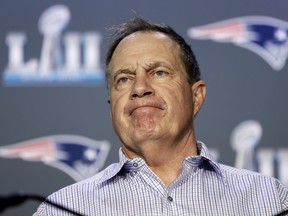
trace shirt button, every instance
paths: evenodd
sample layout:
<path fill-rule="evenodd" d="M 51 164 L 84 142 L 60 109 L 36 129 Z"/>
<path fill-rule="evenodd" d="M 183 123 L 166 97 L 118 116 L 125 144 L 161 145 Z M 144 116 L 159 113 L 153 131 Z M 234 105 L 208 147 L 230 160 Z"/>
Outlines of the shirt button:
<path fill-rule="evenodd" d="M 130 171 L 130 175 L 133 177 L 138 173 L 136 171 L 132 171 L 131 173 Z"/>
<path fill-rule="evenodd" d="M 138 163 L 133 163 L 134 168 L 135 167 L 138 167 Z"/>
<path fill-rule="evenodd" d="M 173 200 L 174 199 L 170 196 L 168 196 L 167 198 L 171 203 Z"/>

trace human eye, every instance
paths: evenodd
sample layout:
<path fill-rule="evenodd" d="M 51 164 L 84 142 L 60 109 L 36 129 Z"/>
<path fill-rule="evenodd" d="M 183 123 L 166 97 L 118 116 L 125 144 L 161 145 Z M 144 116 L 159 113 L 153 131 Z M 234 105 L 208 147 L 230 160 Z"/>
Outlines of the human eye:
<path fill-rule="evenodd" d="M 130 83 L 131 77 L 127 76 L 119 75 L 121 76 L 117 76 L 114 80 L 114 84 L 112 85 L 116 88 L 114 89 L 120 90 L 124 88 Z"/>
<path fill-rule="evenodd" d="M 162 70 L 158 70 L 156 71 L 152 74 L 156 77 L 163 77 L 168 75 L 168 73 Z"/>
<path fill-rule="evenodd" d="M 128 82 L 129 81 L 128 77 L 121 77 L 119 78 L 118 78 L 116 82 L 118 83 L 116 84 L 124 84 Z"/>

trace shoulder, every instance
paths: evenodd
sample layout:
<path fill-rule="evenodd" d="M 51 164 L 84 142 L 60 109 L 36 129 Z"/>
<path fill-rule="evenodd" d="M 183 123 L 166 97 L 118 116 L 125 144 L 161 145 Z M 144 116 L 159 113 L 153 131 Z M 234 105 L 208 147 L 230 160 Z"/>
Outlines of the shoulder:
<path fill-rule="evenodd" d="M 82 191 L 89 190 L 87 191 L 92 190 L 96 188 L 102 184 L 105 181 L 117 174 L 118 170 L 118 163 L 114 163 L 116 164 L 112 164 L 100 172 L 95 175 L 91 177 L 81 181 L 65 187 L 56 192 L 49 196 L 50 197 L 58 196 L 56 195 L 59 193 L 65 193 L 69 194 L 70 193 L 74 193 L 78 191 L 78 190 Z"/>
<path fill-rule="evenodd" d="M 273 177 L 269 176 L 256 172 L 244 169 L 239 169 L 226 165 L 220 164 L 220 168 L 224 179 L 229 188 L 237 188 L 234 190 L 243 191 L 251 191 L 254 193 L 258 193 L 262 196 L 274 197 L 278 199 L 284 208 L 288 208 L 288 188 L 277 179 Z"/>
<path fill-rule="evenodd" d="M 240 169 L 230 166 L 222 164 L 219 164 L 221 172 L 227 179 L 236 178 L 239 180 L 241 180 L 245 181 L 245 180 L 249 181 L 253 180 L 254 181 L 258 181 L 269 182 L 274 183 L 279 182 L 276 178 L 253 171 L 245 169 Z"/>
<path fill-rule="evenodd" d="M 119 163 L 114 163 L 116 164 L 112 164 L 100 172 L 93 176 L 89 178 L 79 182 L 72 184 L 61 189 L 51 194 L 47 199 L 52 202 L 66 207 L 73 210 L 76 206 L 81 206 L 86 205 L 89 200 L 97 193 L 97 188 L 101 187 L 102 183 L 109 179 L 118 173 Z M 38 208 L 34 216 L 46 215 L 58 210 L 54 208 L 50 205 L 47 205 L 44 201 Z"/>

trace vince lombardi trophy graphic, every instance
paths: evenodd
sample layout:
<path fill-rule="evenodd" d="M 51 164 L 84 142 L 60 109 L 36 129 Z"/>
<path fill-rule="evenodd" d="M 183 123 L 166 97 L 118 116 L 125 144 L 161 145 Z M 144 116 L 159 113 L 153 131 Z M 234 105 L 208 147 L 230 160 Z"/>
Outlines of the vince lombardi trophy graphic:
<path fill-rule="evenodd" d="M 260 139 L 262 136 L 262 128 L 260 123 L 254 120 L 246 120 L 235 127 L 231 135 L 231 144 L 232 148 L 236 151 L 236 154 L 235 167 L 242 169 L 244 169 L 255 170 L 253 161 L 254 150 L 255 146 L 259 143 Z"/>
<path fill-rule="evenodd" d="M 70 11 L 66 6 L 62 5 L 56 5 L 47 9 L 40 17 L 38 25 L 40 31 L 43 35 L 43 42 L 39 66 L 39 70 L 41 75 L 49 75 L 53 69 L 59 69 L 61 64 L 61 60 L 62 56 L 60 52 L 60 39 L 61 33 L 66 27 L 70 20 Z"/>

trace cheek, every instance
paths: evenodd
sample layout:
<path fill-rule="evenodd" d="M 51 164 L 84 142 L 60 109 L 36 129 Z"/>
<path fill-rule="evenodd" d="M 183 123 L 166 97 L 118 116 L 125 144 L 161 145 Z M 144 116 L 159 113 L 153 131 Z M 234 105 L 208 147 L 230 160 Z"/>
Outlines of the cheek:
<path fill-rule="evenodd" d="M 177 102 L 179 106 L 185 106 L 189 104 L 192 104 L 192 91 L 190 86 L 188 85 L 190 84 L 184 85 L 183 84 L 183 83 L 178 82 L 173 85 L 168 87 L 168 91 L 169 91 L 167 95 L 169 96 L 170 100 L 177 104 Z"/>
<path fill-rule="evenodd" d="M 171 110 L 169 111 L 176 119 L 181 118 L 184 116 L 186 118 L 192 118 L 193 114 L 193 103 L 192 92 L 188 90 L 190 89 L 188 88 L 177 88 L 177 90 L 174 89 L 174 91 L 170 91 L 170 93 L 168 96 L 169 101 Z"/>
<path fill-rule="evenodd" d="M 121 110 L 123 110 L 123 108 L 121 108 L 121 104 L 120 104 L 115 101 L 114 103 L 111 103 L 111 118 L 113 126 L 114 129 L 117 134 L 120 133 L 123 128 L 124 128 L 123 117 Z"/>
<path fill-rule="evenodd" d="M 120 120 L 123 116 L 124 109 L 125 105 L 125 99 L 124 95 L 116 94 L 118 95 L 113 95 L 112 94 L 110 103 L 111 107 L 111 115 L 113 123 L 114 123 Z"/>
<path fill-rule="evenodd" d="M 112 120 L 116 119 L 120 116 L 121 104 L 121 103 L 114 102 L 116 103 L 112 104 L 111 109 L 112 116 Z"/>

